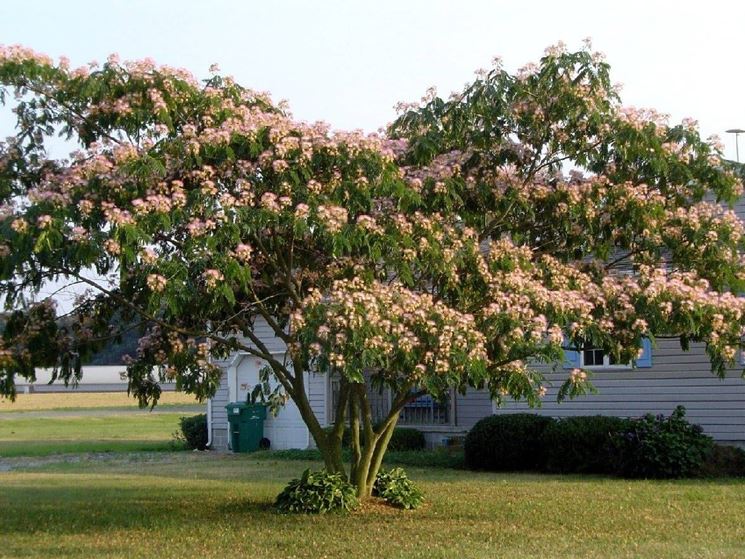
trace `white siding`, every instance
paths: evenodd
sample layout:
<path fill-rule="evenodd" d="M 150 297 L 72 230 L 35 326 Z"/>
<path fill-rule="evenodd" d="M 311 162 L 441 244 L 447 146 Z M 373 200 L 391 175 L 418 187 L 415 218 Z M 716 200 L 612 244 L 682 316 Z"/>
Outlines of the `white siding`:
<path fill-rule="evenodd" d="M 214 361 L 214 364 L 223 369 L 218 389 L 212 400 L 212 448 L 219 450 L 228 450 L 228 427 L 226 406 L 229 402 L 229 381 L 227 373 L 228 367 L 234 364 L 235 356 L 230 356 L 225 359 Z M 257 318 L 254 327 L 254 332 L 272 354 L 283 354 L 286 350 L 286 346 L 282 340 L 275 335 L 273 330 L 263 318 Z M 250 347 L 256 347 L 250 340 L 242 337 L 241 342 Z"/>
<path fill-rule="evenodd" d="M 211 407 L 212 415 L 211 419 L 212 425 L 212 448 L 220 450 L 227 450 L 228 444 L 228 435 L 227 412 L 226 407 L 228 403 L 228 388 L 227 373 L 224 368 L 220 380 L 220 384 L 212 401 Z"/>
<path fill-rule="evenodd" d="M 324 426 L 328 424 L 327 415 L 327 395 L 328 379 L 326 375 L 314 373 L 310 372 L 307 378 L 307 387 L 306 389 L 311 407 L 321 425 Z"/>
<path fill-rule="evenodd" d="M 218 390 L 212 400 L 212 418 L 213 448 L 220 450 L 227 450 L 228 446 L 227 434 L 228 428 L 226 408 L 230 398 L 229 389 L 231 379 L 228 378 L 228 369 L 232 366 L 240 366 L 240 361 L 236 360 L 236 355 L 214 363 L 223 369 Z M 325 426 L 327 419 L 327 376 L 318 374 L 308 373 L 306 389 L 311 406 L 321 424 Z M 262 319 L 257 319 L 254 329 L 255 334 L 259 337 L 270 353 L 281 357 L 286 351 L 286 345 L 280 338 L 276 337 L 270 326 Z M 252 347 L 256 347 L 249 340 L 244 338 L 242 342 Z"/>

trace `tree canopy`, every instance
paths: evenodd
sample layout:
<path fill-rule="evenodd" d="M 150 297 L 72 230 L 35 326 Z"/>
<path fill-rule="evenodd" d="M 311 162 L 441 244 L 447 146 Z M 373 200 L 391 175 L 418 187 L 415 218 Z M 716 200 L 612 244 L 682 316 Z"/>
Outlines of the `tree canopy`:
<path fill-rule="evenodd" d="M 32 378 L 35 366 L 55 367 L 65 382 L 79 376 L 81 360 L 120 332 L 120 324 L 143 331 L 128 365 L 130 389 L 144 404 L 158 399 L 158 380 L 175 379 L 179 387 L 205 398 L 214 392 L 221 372 L 210 360 L 240 350 L 264 359 L 279 384 L 273 402 L 292 397 L 331 470 L 342 470 L 340 447 L 345 422 L 356 431 L 351 479 L 367 495 L 402 407 L 421 393 L 442 397 L 451 389 L 486 388 L 494 398 L 515 397 L 537 404 L 546 390 L 535 364 L 560 362 L 567 347 L 600 347 L 622 363 L 635 359 L 645 338 L 668 336 L 705 343 L 715 373 L 723 374 L 742 344 L 745 273 L 743 224 L 727 206 L 742 194 L 742 183 L 715 140 L 702 140 L 693 120 L 674 125 L 661 113 L 624 107 L 610 80 L 608 64 L 588 47 L 575 52 L 552 46 L 538 63 L 511 74 L 497 61 L 464 89 L 444 100 L 432 90 L 418 103 L 406 105 L 384 135 L 332 131 L 327 124 L 297 122 L 284 106 L 217 73 L 201 83 L 187 72 L 145 61 L 121 62 L 113 55 L 101 66 L 75 68 L 16 45 L 0 49 L 0 101 L 15 114 L 16 132 L 0 145 L 0 289 L 6 308 L 0 352 L 0 395 L 13 396 L 16 377 Z M 302 372 L 310 369 L 342 379 L 333 430 L 326 432 L 311 409 Z M 74 282 L 83 287 L 68 320 L 61 321 L 53 301 L 35 296 L 48 283 Z M 393 393 L 389 416 L 374 426 L 364 376 Z M 252 327 L 261 318 L 289 348 L 284 359 L 276 358 Z M 572 369 L 558 395 L 572 398 L 589 388 L 585 371 Z M 57 134 L 77 146 L 67 159 L 52 158 L 48 146 Z"/>

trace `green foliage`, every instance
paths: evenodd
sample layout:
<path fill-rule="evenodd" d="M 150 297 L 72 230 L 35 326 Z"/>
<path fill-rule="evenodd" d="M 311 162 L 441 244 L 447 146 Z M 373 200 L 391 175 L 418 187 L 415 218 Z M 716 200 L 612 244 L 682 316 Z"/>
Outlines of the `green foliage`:
<path fill-rule="evenodd" d="M 374 484 L 373 491 L 373 495 L 379 496 L 389 503 L 397 507 L 405 509 L 416 509 L 425 501 L 422 493 L 407 476 L 405 472 L 402 468 L 394 468 L 390 470 L 383 470 L 379 471 Z"/>
<path fill-rule="evenodd" d="M 630 421 L 622 418 L 605 416 L 580 416 L 565 418 L 549 423 L 543 433 L 543 442 L 546 460 L 546 469 L 553 472 L 568 473 L 615 473 L 616 449 L 614 442 L 616 435 L 625 432 L 631 425 Z"/>
<path fill-rule="evenodd" d="M 635 478 L 674 478 L 695 476 L 704 471 L 713 447 L 711 438 L 703 434 L 700 426 L 691 424 L 685 420 L 685 409 L 679 405 L 670 416 L 648 414 L 640 418 L 630 419 L 599 416 L 566 418 L 558 420 L 531 414 L 516 414 L 488 417 L 478 422 L 467 436 L 465 446 L 465 461 L 468 468 L 501 471 L 535 470 L 568 473 L 603 473 Z M 717 459 L 724 463 L 731 463 L 731 468 L 736 471 L 739 458 L 737 452 L 718 450 Z M 716 471 L 716 461 L 708 469 Z M 726 471 L 730 466 L 721 465 Z"/>
<path fill-rule="evenodd" d="M 395 428 L 388 445 L 388 450 L 393 451 L 412 451 L 423 450 L 426 446 L 426 442 L 424 434 L 419 429 L 399 427 L 401 428 Z"/>
<path fill-rule="evenodd" d="M 215 394 L 222 373 L 215 361 L 240 350 L 267 363 L 251 396 L 277 410 L 291 392 L 301 410 L 311 408 L 308 391 L 293 390 L 307 370 L 338 375 L 354 394 L 337 402 L 363 411 L 370 403 L 361 387 L 364 370 L 373 386 L 391 390 L 392 415 L 418 393 L 436 398 L 471 387 L 538 405 L 544 388 L 539 364 L 560 361 L 564 345 L 600 348 L 619 363 L 633 360 L 643 340 L 659 332 L 680 334 L 683 343 L 704 342 L 713 370 L 723 376 L 742 342 L 745 299 L 733 294 L 745 290 L 745 226 L 720 203 L 735 201 L 743 186 L 715 143 L 704 141 L 691 121 L 673 125 L 656 112 L 622 109 L 606 63 L 587 47 L 574 52 L 552 47 L 537 64 L 510 75 L 498 64 L 446 101 L 433 93 L 403 115 L 383 134 L 332 133 L 323 124 L 296 122 L 282 106 L 219 75 L 201 83 L 186 73 L 144 61 L 124 64 L 112 59 L 100 68 L 80 72 L 22 47 L 0 47 L 0 106 L 12 90 L 17 99 L 3 107 L 16 134 L 0 144 L 0 295 L 9 314 L 0 318 L 0 395 L 15 396 L 17 378 L 33 378 L 36 367 L 54 367 L 56 379 L 73 383 L 80 379 L 80 365 L 111 339 L 124 338 L 130 325 L 142 334 L 126 367 L 130 392 L 144 405 L 157 401 L 164 381 L 201 398 Z M 535 442 L 538 419 L 512 421 L 516 424 L 495 435 L 498 445 L 471 452 L 478 467 L 535 468 L 542 462 Z M 87 286 L 66 323 L 43 297 L 47 283 L 79 282 Z M 265 353 L 254 329 L 259 319 L 292 350 L 281 360 Z M 328 443 L 316 420 L 303 415 L 331 470 L 341 471 L 338 449 Z M 557 393 L 561 399 L 592 391 L 586 372 L 575 369 Z M 80 150 L 70 158 L 55 159 L 50 148 L 59 132 Z M 605 266 L 597 264 L 613 254 L 626 255 Z M 616 273 L 616 266 L 635 269 L 634 275 Z"/>
<path fill-rule="evenodd" d="M 713 444 L 712 451 L 703 465 L 700 472 L 703 477 L 745 477 L 745 449 L 729 445 Z"/>
<path fill-rule="evenodd" d="M 313 471 L 306 469 L 300 478 L 293 479 L 277 497 L 275 505 L 280 513 L 318 513 L 350 511 L 357 507 L 358 503 L 355 488 L 339 473 L 330 473 L 325 470 Z"/>
<path fill-rule="evenodd" d="M 198 414 L 193 416 L 180 418 L 180 432 L 177 438 L 185 443 L 186 447 L 190 449 L 205 450 L 207 445 L 208 437 L 208 433 L 207 418 L 206 414 Z"/>
<path fill-rule="evenodd" d="M 626 477 L 639 478 L 672 478 L 689 477 L 698 473 L 712 451 L 713 443 L 711 438 L 703 434 L 701 426 L 690 424 L 685 418 L 685 408 L 678 405 L 670 416 L 648 414 L 643 417 L 631 421 L 629 427 L 625 432 L 617 434 L 614 438 L 619 458 L 618 473 Z"/>
<path fill-rule="evenodd" d="M 424 434 L 418 429 L 402 427 L 397 427 L 394 430 L 388 445 L 388 451 L 412 451 L 423 450 L 426 446 L 426 440 Z M 342 448 L 346 449 L 351 447 L 351 431 L 349 426 L 345 426 L 342 437 Z M 333 426 L 325 428 L 325 432 L 328 434 L 333 430 Z M 359 439 L 362 440 L 362 434 Z"/>
<path fill-rule="evenodd" d="M 554 420 L 548 417 L 526 413 L 489 416 L 476 423 L 466 436 L 464 448 L 466 465 L 472 469 L 499 471 L 539 470 L 545 466 L 545 455 L 543 443 L 543 433 Z"/>

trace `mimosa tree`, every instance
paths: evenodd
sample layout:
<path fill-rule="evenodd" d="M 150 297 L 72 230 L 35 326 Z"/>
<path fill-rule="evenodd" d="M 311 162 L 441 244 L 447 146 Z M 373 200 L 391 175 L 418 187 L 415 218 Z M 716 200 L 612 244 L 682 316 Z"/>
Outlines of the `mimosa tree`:
<path fill-rule="evenodd" d="M 346 473 L 362 497 L 369 495 L 400 412 L 407 403 L 424 393 L 440 399 L 451 390 L 486 389 L 496 399 L 511 397 L 538 403 L 546 388 L 534 364 L 560 361 L 566 347 L 598 347 L 624 363 L 635 359 L 644 338 L 671 335 L 705 343 L 715 372 L 722 375 L 741 345 L 744 299 L 743 224 L 724 206 L 742 194 L 742 184 L 716 143 L 701 140 L 693 121 L 672 125 L 660 114 L 623 108 L 610 82 L 608 65 L 588 49 L 572 53 L 553 47 L 538 64 L 511 74 L 496 65 L 446 101 L 431 91 L 421 103 L 403 108 L 385 136 L 331 131 L 326 124 L 297 122 L 283 106 L 218 74 L 200 83 L 186 71 L 110 57 L 102 67 L 72 68 L 19 46 L 0 49 L 0 98 L 16 120 L 15 134 L 0 145 L 0 288 L 6 307 L 0 351 L 0 394 L 13 397 L 16 378 L 34 378 L 34 367 L 55 367 L 61 381 L 75 380 L 86 357 L 125 328 L 141 328 L 139 348 L 126 367 L 131 390 L 144 405 L 158 400 L 160 380 L 175 379 L 181 389 L 208 398 L 215 390 L 221 373 L 209 360 L 240 350 L 265 360 L 279 387 L 269 397 L 274 406 L 292 398 L 331 471 Z M 340 391 L 331 429 L 325 430 L 311 408 L 302 372 L 308 370 L 339 376 Z M 77 284 L 77 303 L 61 318 L 53 300 L 37 296 L 43 286 Z M 391 409 L 382 421 L 374 422 L 366 380 L 393 392 Z M 289 348 L 284 359 L 276 358 L 252 327 L 261 318 Z M 559 391 L 560 398 L 577 396 L 589 388 L 585 371 L 574 369 Z M 77 147 L 66 160 L 51 157 L 48 144 L 58 134 Z M 340 444 L 346 424 L 352 425 L 353 460 L 346 471 Z"/>

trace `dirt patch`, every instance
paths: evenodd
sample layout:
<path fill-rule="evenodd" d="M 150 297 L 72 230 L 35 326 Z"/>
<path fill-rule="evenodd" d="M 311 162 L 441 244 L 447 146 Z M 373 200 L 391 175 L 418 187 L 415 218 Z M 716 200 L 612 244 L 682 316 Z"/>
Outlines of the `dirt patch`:
<path fill-rule="evenodd" d="M 398 514 L 405 511 L 402 509 L 393 506 L 383 499 L 378 497 L 372 497 L 362 500 L 359 507 L 353 511 L 353 514 L 386 514 L 384 515 Z"/>

